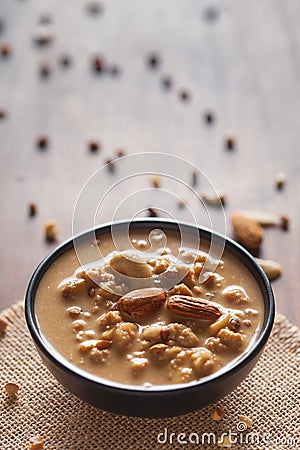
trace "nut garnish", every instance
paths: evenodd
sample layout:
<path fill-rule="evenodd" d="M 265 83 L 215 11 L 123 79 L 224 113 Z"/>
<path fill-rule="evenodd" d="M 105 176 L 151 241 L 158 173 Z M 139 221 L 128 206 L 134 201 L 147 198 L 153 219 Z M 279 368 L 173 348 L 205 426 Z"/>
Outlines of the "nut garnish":
<path fill-rule="evenodd" d="M 238 331 L 241 325 L 241 321 L 237 316 L 233 316 L 229 319 L 228 323 L 228 327 L 231 331 L 236 332 Z"/>
<path fill-rule="evenodd" d="M 169 348 L 169 346 L 163 343 L 157 343 L 159 344 L 152 345 L 149 350 L 149 353 L 154 356 L 158 356 L 165 352 L 165 350 Z"/>
<path fill-rule="evenodd" d="M 160 289 L 156 288 L 143 288 L 145 289 L 140 289 L 130 292 L 119 299 L 115 307 L 117 309 L 121 312 L 124 312 L 131 316 L 136 318 L 140 318 L 145 317 L 151 314 L 155 311 L 160 308 L 165 301 L 167 296 L 166 292 Z"/>
<path fill-rule="evenodd" d="M 82 312 L 82 311 L 81 307 L 77 306 L 72 306 L 68 308 L 67 307 L 67 311 L 70 316 L 77 316 L 81 314 Z"/>
<path fill-rule="evenodd" d="M 15 396 L 19 390 L 20 388 L 20 386 L 15 383 L 9 382 L 7 383 L 6 383 L 4 387 L 8 395 L 13 396 Z"/>
<path fill-rule="evenodd" d="M 211 416 L 211 418 L 215 421 L 221 421 L 223 419 L 225 412 L 224 408 L 220 406 L 217 406 L 214 410 Z"/>
<path fill-rule="evenodd" d="M 8 325 L 8 322 L 5 318 L 1 317 L 0 318 L 0 335 L 5 332 Z"/>
<path fill-rule="evenodd" d="M 246 247 L 247 249 L 255 251 L 259 250 L 259 248 L 263 238 L 263 230 L 260 224 L 256 221 L 250 218 L 249 218 L 238 212 L 232 213 L 231 219 L 234 231 L 236 236 L 240 243 Z"/>
<path fill-rule="evenodd" d="M 121 252 L 114 255 L 111 259 L 109 263 L 112 268 L 113 269 L 121 274 L 129 277 L 138 278 L 148 278 L 152 276 L 151 267 L 137 255 L 132 253 Z"/>
<path fill-rule="evenodd" d="M 202 320 L 206 320 L 215 321 L 223 314 L 219 307 L 214 303 L 200 298 L 180 295 L 172 295 L 167 301 L 166 306 L 169 311 L 180 316 L 192 318 L 197 318 Z"/>
<path fill-rule="evenodd" d="M 269 280 L 272 281 L 281 276 L 282 272 L 282 270 L 281 265 L 277 262 L 270 260 L 266 260 L 258 258 L 256 260 L 258 263 L 262 268 L 266 274 Z"/>
<path fill-rule="evenodd" d="M 89 340 L 82 342 L 79 346 L 79 348 L 81 352 L 85 352 L 89 351 L 94 348 L 98 349 L 99 350 L 103 350 L 108 348 L 112 345 L 112 341 L 103 339 L 102 340 L 92 339 L 93 340 Z"/>

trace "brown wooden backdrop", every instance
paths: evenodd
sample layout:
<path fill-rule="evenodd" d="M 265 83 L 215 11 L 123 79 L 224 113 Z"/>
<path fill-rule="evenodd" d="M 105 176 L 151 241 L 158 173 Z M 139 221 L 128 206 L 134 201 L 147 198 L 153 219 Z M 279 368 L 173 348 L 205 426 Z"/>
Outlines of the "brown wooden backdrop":
<path fill-rule="evenodd" d="M 186 158 L 204 171 L 216 187 L 226 193 L 228 201 L 226 213 L 239 209 L 263 210 L 288 214 L 292 223 L 287 233 L 277 229 L 267 230 L 261 256 L 281 261 L 285 273 L 274 285 L 278 309 L 300 326 L 299 299 L 299 237 L 300 157 L 300 5 L 297 0 L 199 1 L 154 0 L 150 2 L 113 0 L 101 3 L 103 9 L 97 14 L 90 13 L 87 7 L 92 3 L 54 0 L 2 0 L 0 7 L 0 135 L 0 199 L 1 203 L 0 274 L 0 307 L 4 308 L 23 297 L 30 276 L 37 264 L 54 247 L 44 241 L 43 225 L 47 219 L 55 219 L 60 229 L 59 241 L 71 236 L 72 214 L 75 200 L 85 180 L 109 158 L 113 158 L 120 148 L 129 154 L 147 151 L 166 152 Z M 34 44 L 34 36 L 40 36 L 39 23 L 48 20 L 54 42 L 44 45 Z M 274 187 L 274 177 L 279 170 L 287 173 L 287 184 L 280 193 Z M 106 70 L 99 73 L 92 70 L 91 60 L 95 54 L 100 54 Z M 236 136 L 236 148 L 229 152 L 224 146 L 224 138 L 229 131 Z M 102 142 L 100 151 L 91 154 L 86 144 L 92 139 Z M 36 148 L 36 141 L 41 134 L 48 136 L 49 144 L 44 150 Z M 159 63 L 151 69 L 146 61 L 152 52 L 159 55 Z M 36 217 L 28 218 L 28 205 L 34 201 L 39 209 Z M 208 110 L 213 112 L 215 120 L 209 126 L 202 117 Z M 110 220 L 112 208 L 108 207 L 100 216 L 103 221 Z M 65 54 L 72 59 L 68 68 L 61 65 L 60 60 Z M 165 75 L 171 78 L 171 86 L 168 90 L 162 83 Z M 111 206 L 119 200 L 120 192 L 109 201 Z M 189 95 L 187 101 L 181 100 L 182 89 Z M 178 211 L 178 218 L 186 219 L 186 211 Z M 121 73 L 113 74 L 116 64 Z M 41 76 L 41 68 L 50 74 Z"/>

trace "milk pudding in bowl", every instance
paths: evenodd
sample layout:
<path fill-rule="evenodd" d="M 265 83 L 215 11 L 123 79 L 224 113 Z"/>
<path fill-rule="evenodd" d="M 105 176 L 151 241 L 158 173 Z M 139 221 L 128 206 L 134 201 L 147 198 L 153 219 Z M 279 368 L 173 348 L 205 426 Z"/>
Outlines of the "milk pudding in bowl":
<path fill-rule="evenodd" d="M 211 231 L 199 228 L 199 246 L 195 246 L 193 235 L 195 227 L 182 223 L 185 234 L 184 246 L 177 225 L 169 221 L 151 219 L 132 222 L 127 236 L 125 222 L 116 225 L 112 236 L 109 225 L 96 229 L 96 240 L 92 231 L 78 237 L 74 249 L 74 242 L 70 241 L 58 249 L 37 269 L 28 288 L 26 310 L 28 324 L 40 354 L 50 369 L 62 384 L 81 398 L 101 408 L 130 415 L 155 416 L 175 415 L 193 410 L 219 398 L 234 388 L 247 374 L 255 363 L 270 332 L 274 313 L 273 296 L 266 277 L 250 255 L 230 240 L 226 240 L 220 260 L 216 261 L 210 256 Z M 155 249 L 149 239 L 151 232 L 157 245 Z M 168 401 L 162 405 L 163 398 Z"/>

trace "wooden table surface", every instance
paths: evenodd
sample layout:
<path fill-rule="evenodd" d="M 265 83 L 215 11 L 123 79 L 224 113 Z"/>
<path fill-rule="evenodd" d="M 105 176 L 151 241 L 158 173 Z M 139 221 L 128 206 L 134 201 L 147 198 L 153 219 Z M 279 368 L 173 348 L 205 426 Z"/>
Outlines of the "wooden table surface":
<path fill-rule="evenodd" d="M 7 43 L 11 46 L 11 55 L 0 55 L 0 110 L 7 116 L 0 118 L 0 192 L 1 214 L 0 265 L 0 308 L 5 308 L 23 297 L 30 276 L 39 262 L 56 245 L 45 242 L 42 226 L 49 219 L 55 219 L 60 229 L 59 242 L 72 235 L 72 215 L 75 201 L 85 181 L 120 149 L 131 155 L 147 151 L 164 152 L 183 157 L 204 171 L 215 187 L 225 193 L 227 198 L 226 215 L 228 220 L 232 211 L 241 209 L 265 211 L 289 215 L 291 228 L 285 232 L 277 228 L 266 230 L 261 255 L 281 262 L 285 274 L 273 284 L 278 310 L 299 326 L 300 322 L 299 302 L 300 186 L 300 4 L 297 0 L 197 1 L 154 0 L 150 2 L 113 0 L 102 3 L 102 10 L 97 14 L 91 13 L 86 6 L 92 3 L 54 0 L 2 0 L 0 10 L 0 44 L 3 52 Z M 114 207 L 128 195 L 125 187 L 111 194 L 107 207 L 102 209 L 98 223 L 111 220 Z M 47 18 L 52 20 L 46 31 L 53 32 L 53 42 L 42 45 L 34 43 L 34 37 L 40 34 L 39 23 Z M 100 54 L 108 69 L 99 73 L 92 70 L 91 60 L 95 54 Z M 280 191 L 275 189 L 275 174 L 280 171 L 287 174 L 287 185 Z M 229 152 L 224 145 L 224 139 L 229 132 L 236 136 L 236 148 Z M 40 135 L 46 135 L 49 141 L 46 149 L 37 149 L 36 142 Z M 88 150 L 89 140 L 101 141 L 100 151 L 93 153 Z M 35 217 L 28 217 L 28 205 L 31 201 L 37 204 L 38 211 Z M 158 64 L 151 68 L 146 60 L 153 52 L 159 56 Z M 71 65 L 63 68 L 59 61 L 63 55 L 71 56 Z M 213 111 L 214 120 L 212 124 L 205 123 L 204 114 Z M 177 219 L 187 219 L 187 211 L 177 209 Z M 156 197 L 149 193 L 145 206 L 154 205 Z M 165 76 L 171 77 L 171 85 L 168 90 L 162 83 Z M 40 68 L 46 65 L 49 75 L 41 77 Z M 181 99 L 182 89 L 190 96 L 186 101 Z M 120 74 L 109 73 L 116 64 Z"/>

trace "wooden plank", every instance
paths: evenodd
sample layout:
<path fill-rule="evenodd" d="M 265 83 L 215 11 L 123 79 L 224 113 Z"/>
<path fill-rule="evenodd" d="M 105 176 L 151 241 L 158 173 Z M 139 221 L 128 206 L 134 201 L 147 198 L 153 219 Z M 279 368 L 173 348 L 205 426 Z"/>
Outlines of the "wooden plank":
<path fill-rule="evenodd" d="M 236 209 L 260 209 L 287 214 L 291 219 L 290 231 L 267 230 L 262 255 L 283 262 L 284 276 L 273 284 L 279 310 L 300 326 L 298 302 L 299 281 L 298 272 L 300 235 L 299 230 L 300 215 L 298 206 L 300 169 L 299 151 L 300 115 L 300 33 L 299 29 L 300 5 L 296 0 L 216 2 L 217 18 L 210 22 L 205 19 L 209 2 L 162 0 L 148 2 L 113 0 L 104 3 L 104 14 L 92 16 L 87 13 L 84 2 L 32 1 L 2 0 L 0 17 L 4 22 L 4 28 L 0 35 L 0 43 L 10 42 L 14 51 L 9 59 L 0 58 L 0 107 L 7 111 L 8 118 L 0 121 L 0 166 L 1 238 L 0 304 L 3 309 L 23 296 L 30 275 L 40 260 L 52 248 L 43 240 L 43 223 L 51 217 L 58 221 L 61 241 L 70 236 L 73 205 L 82 186 L 89 176 L 120 148 L 129 153 L 147 151 L 166 152 L 186 158 L 204 170 L 217 188 L 225 191 L 228 198 L 227 214 Z M 53 17 L 54 43 L 45 48 L 37 48 L 32 41 L 40 16 L 46 13 Z M 121 69 L 120 76 L 96 75 L 90 68 L 91 56 L 99 51 L 109 63 L 117 63 Z M 274 190 L 274 177 L 277 171 L 285 171 L 288 177 L 287 187 L 281 193 Z M 224 137 L 230 129 L 237 137 L 237 149 L 231 152 L 224 150 Z M 103 212 L 101 220 L 109 220 L 123 190 L 119 190 Z M 147 56 L 154 51 L 160 55 L 161 62 L 157 69 L 150 70 L 146 63 Z M 49 148 L 44 151 L 38 150 L 34 144 L 41 133 L 49 136 Z M 100 153 L 90 154 L 86 143 L 91 139 L 102 141 Z M 62 69 L 57 62 L 63 53 L 70 54 L 73 62 L 70 68 Z M 213 110 L 217 121 L 210 127 L 202 120 L 206 110 Z M 38 76 L 39 66 L 48 63 L 52 72 L 47 80 Z M 38 204 L 38 216 L 27 218 L 27 204 L 32 201 Z M 173 85 L 169 91 L 162 88 L 162 77 L 171 75 Z M 182 102 L 179 98 L 180 89 L 187 89 L 191 96 L 190 102 Z M 173 204 L 172 211 L 183 220 L 188 218 L 186 210 L 177 211 Z M 198 207 L 195 199 L 192 203 L 195 212 Z"/>

